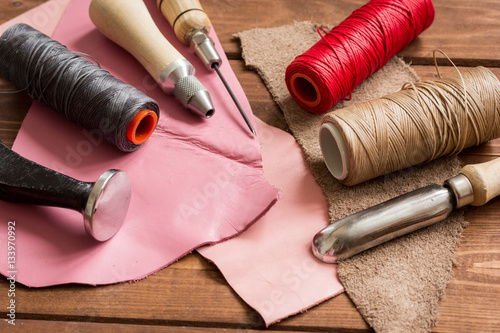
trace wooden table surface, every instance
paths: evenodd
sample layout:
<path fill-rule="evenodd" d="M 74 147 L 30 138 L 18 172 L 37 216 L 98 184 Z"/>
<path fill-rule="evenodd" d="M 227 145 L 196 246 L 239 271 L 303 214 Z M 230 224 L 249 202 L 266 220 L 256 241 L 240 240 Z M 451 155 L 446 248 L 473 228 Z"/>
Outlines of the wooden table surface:
<path fill-rule="evenodd" d="M 265 329 L 261 317 L 237 296 L 214 265 L 207 263 L 199 254 L 190 254 L 174 264 L 139 282 L 97 287 L 68 285 L 36 289 L 29 289 L 20 285 L 16 286 L 16 329 L 22 327 L 30 331 L 93 330 L 105 331 L 218 332 L 257 331 Z M 463 233 L 464 238 L 456 252 L 458 266 L 453 269 L 452 277 L 438 308 L 440 316 L 434 332 L 500 332 L 500 201 L 498 197 L 483 207 L 470 209 L 465 213 L 470 225 Z M 343 18 L 368 1 L 364 0 L 271 0 L 202 1 L 202 4 L 212 21 L 233 68 L 245 91 L 256 116 L 274 126 L 287 129 L 280 111 L 273 101 L 258 75 L 245 67 L 239 42 L 232 37 L 234 33 L 248 29 L 274 27 L 300 21 L 328 24 L 335 18 Z M 421 79 L 436 79 L 435 70 L 432 64 L 432 50 L 443 49 L 460 67 L 486 65 L 500 78 L 500 0 L 435 0 L 436 17 L 432 26 L 399 55 L 410 61 Z M 360 332 L 371 331 L 345 293 L 272 326 L 267 330 L 280 331 L 315 331 Z M 31 101 L 27 95 L 0 95 L 0 140 L 11 147 Z M 44 0 L 0 0 L 0 24 L 44 2 Z M 500 155 L 500 140 L 495 140 L 476 148 L 470 149 L 460 155 L 464 163 L 484 161 Z M 6 313 L 8 284 L 3 278 L 0 283 L 0 332 L 7 330 Z M 12 85 L 0 79 L 0 90 L 12 89 Z M 454 69 L 449 66 L 442 69 L 445 75 L 453 73 Z"/>

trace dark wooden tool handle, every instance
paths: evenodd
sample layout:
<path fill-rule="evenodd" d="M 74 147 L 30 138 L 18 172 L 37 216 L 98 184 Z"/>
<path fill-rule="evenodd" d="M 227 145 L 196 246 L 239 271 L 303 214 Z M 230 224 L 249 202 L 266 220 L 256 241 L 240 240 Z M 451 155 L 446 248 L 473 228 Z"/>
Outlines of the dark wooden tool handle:
<path fill-rule="evenodd" d="M 93 187 L 93 183 L 83 182 L 57 172 L 40 165 L 21 156 L 8 148 L 0 141 L 0 199 L 6 201 L 27 204 L 50 206 L 69 208 L 77 211 L 82 212 L 86 205 L 87 200 Z"/>

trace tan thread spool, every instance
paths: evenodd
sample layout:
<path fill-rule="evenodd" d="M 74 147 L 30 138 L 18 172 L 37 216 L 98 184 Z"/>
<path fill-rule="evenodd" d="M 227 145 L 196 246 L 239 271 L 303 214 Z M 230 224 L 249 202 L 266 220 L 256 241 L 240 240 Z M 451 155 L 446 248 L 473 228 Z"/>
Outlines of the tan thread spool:
<path fill-rule="evenodd" d="M 462 74 L 435 81 L 426 81 L 405 84 L 400 91 L 369 102 L 362 103 L 329 113 L 323 117 L 319 135 L 320 144 L 326 164 L 332 175 L 345 185 L 355 185 L 372 178 L 436 159 L 442 156 L 457 154 L 464 149 L 500 137 L 500 82 L 492 72 L 483 67 L 476 67 Z"/>

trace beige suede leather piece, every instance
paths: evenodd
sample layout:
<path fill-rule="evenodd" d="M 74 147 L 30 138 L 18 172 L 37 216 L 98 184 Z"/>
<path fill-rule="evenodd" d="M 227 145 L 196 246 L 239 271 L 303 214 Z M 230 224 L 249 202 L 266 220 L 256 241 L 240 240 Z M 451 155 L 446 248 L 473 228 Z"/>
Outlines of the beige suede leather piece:
<path fill-rule="evenodd" d="M 462 231 L 466 224 L 462 211 L 456 211 L 447 220 L 379 246 L 344 261 L 338 264 L 338 275 L 347 293 L 369 325 L 379 332 L 427 332 L 437 321 L 437 305 L 445 290 L 454 261 L 454 252 L 460 240 Z M 239 33 L 246 65 L 259 73 L 276 102 L 282 110 L 292 133 L 302 148 L 306 159 L 316 180 L 321 187 L 328 201 L 331 222 L 409 191 L 434 183 L 440 184 L 446 179 L 457 174 L 461 166 L 457 157 L 449 157 L 397 172 L 351 187 L 342 186 L 329 172 L 324 163 L 318 141 L 318 133 L 322 116 L 310 113 L 299 107 L 289 94 L 284 80 L 286 68 L 295 57 L 308 49 L 320 38 L 315 25 L 307 22 L 302 22 L 276 28 L 254 29 Z M 408 64 L 395 56 L 386 66 L 366 80 L 354 90 L 351 100 L 340 102 L 333 110 L 352 104 L 370 100 L 397 91 L 405 82 L 418 80 L 418 76 Z M 335 320 L 334 312 L 331 320 Z"/>

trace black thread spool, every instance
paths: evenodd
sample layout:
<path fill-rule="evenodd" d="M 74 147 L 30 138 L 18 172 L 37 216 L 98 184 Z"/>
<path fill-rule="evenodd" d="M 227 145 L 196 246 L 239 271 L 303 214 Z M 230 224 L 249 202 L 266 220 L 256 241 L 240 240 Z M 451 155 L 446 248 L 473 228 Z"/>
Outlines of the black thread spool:
<path fill-rule="evenodd" d="M 84 220 L 84 225 L 88 234 L 98 241 L 104 241 L 114 236 L 123 224 L 130 203 L 131 191 L 130 180 L 125 172 L 112 169 L 103 173 L 95 183 L 83 182 L 49 169 L 23 157 L 8 148 L 0 140 L 0 200 L 18 203 L 68 208 L 82 213 Z"/>
<path fill-rule="evenodd" d="M 31 97 L 40 101 L 72 121 L 90 130 L 97 130 L 107 140 L 123 151 L 129 152 L 135 150 L 143 144 L 155 129 L 159 115 L 159 106 L 156 102 L 134 87 L 121 81 L 87 59 L 69 50 L 61 44 L 35 29 L 25 24 L 16 24 L 5 31 L 0 38 L 0 75 L 13 83 L 21 89 L 26 90 Z"/>

